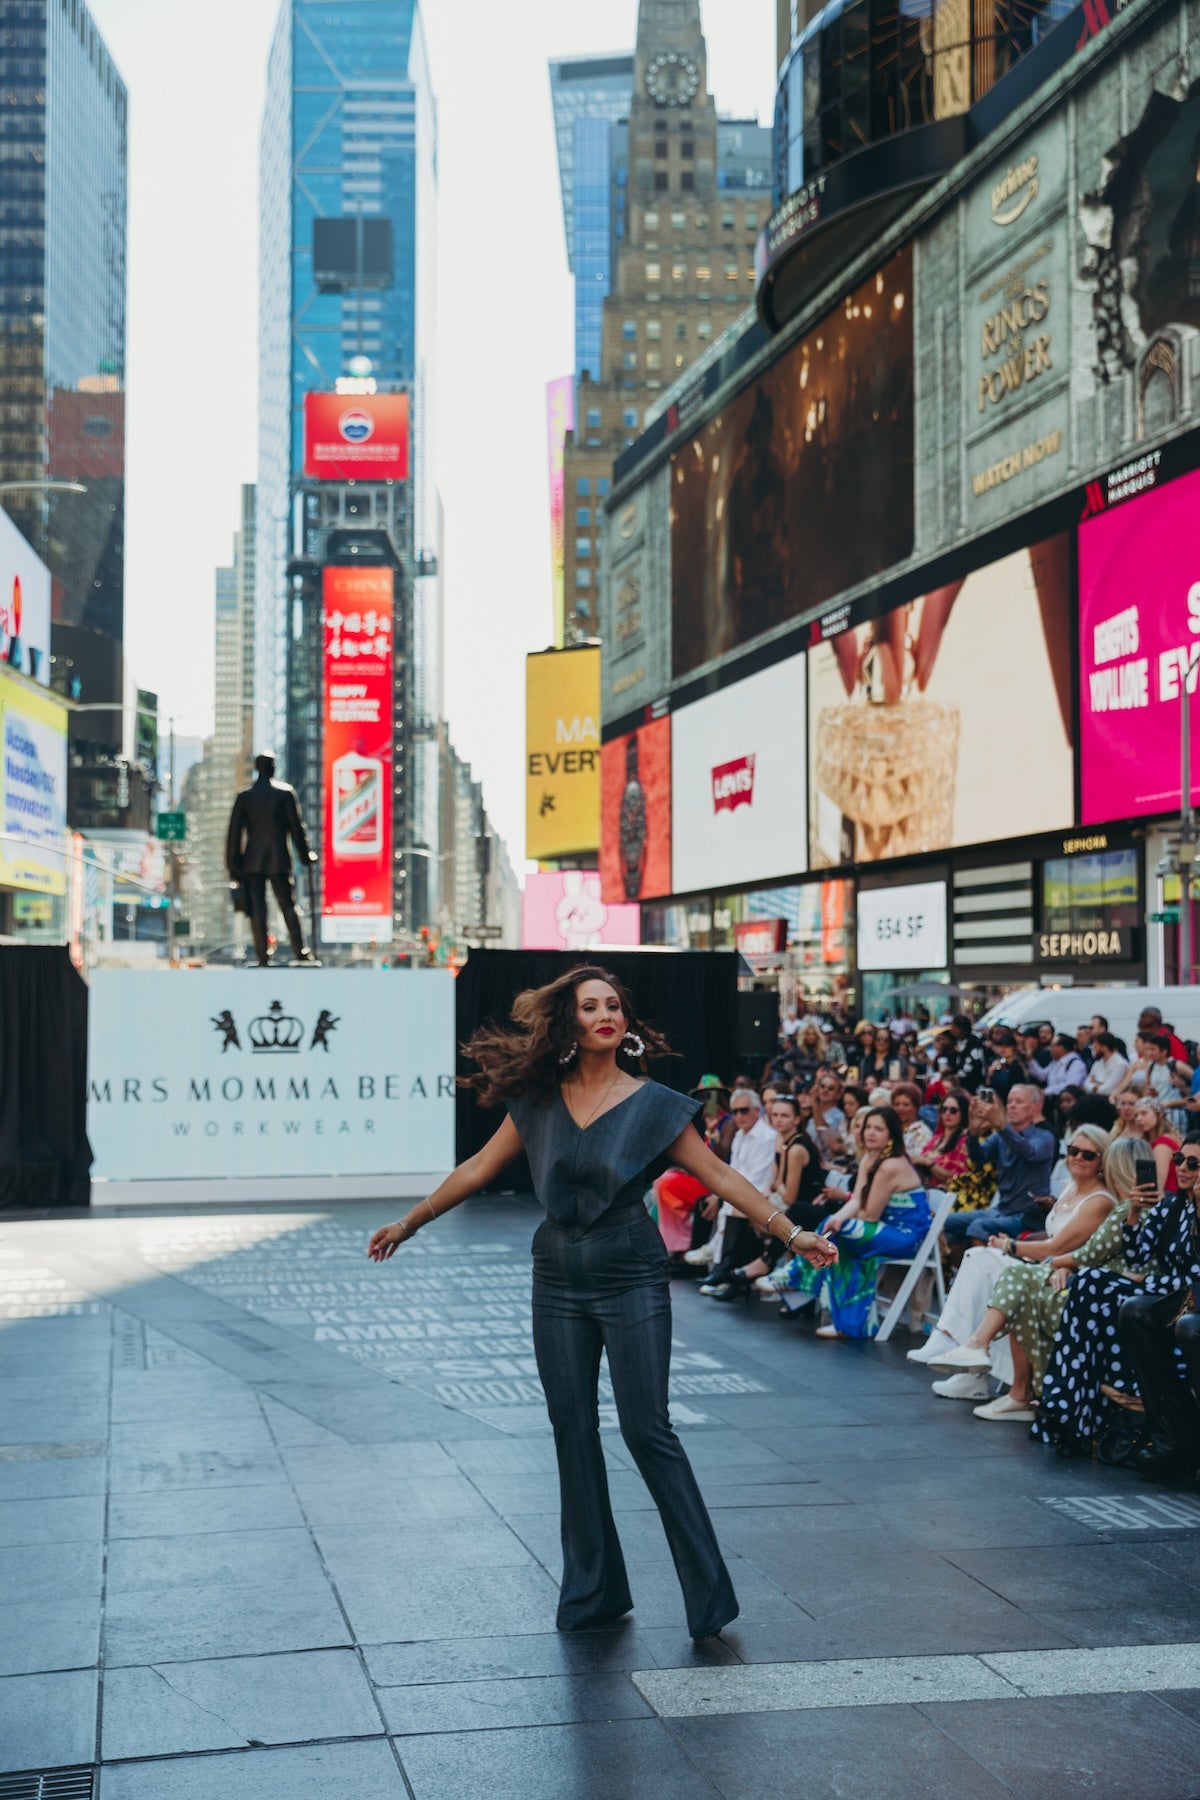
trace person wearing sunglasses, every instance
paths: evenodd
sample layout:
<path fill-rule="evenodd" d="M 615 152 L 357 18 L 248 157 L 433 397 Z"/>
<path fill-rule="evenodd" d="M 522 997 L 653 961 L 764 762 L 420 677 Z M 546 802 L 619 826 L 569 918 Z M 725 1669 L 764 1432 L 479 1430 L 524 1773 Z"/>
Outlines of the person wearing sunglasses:
<path fill-rule="evenodd" d="M 1200 1202 L 1200 1133 L 1192 1133 L 1173 1158 L 1180 1186 L 1177 1196 L 1160 1198 L 1156 1188 L 1135 1188 L 1123 1234 L 1123 1270 L 1092 1268 L 1075 1277 L 1043 1388 L 1040 1409 L 1033 1435 L 1063 1456 L 1089 1456 L 1105 1423 L 1103 1388 L 1127 1395 L 1136 1391 L 1135 1370 L 1125 1338 L 1118 1333 L 1122 1303 L 1137 1297 L 1171 1296 L 1182 1306 L 1189 1288 L 1200 1282 L 1200 1257 L 1197 1246 L 1197 1206 Z M 1119 1140 L 1131 1144 L 1143 1159 L 1146 1149 L 1140 1140 Z"/>
<path fill-rule="evenodd" d="M 1135 1184 L 1138 1144 L 1130 1140 L 1111 1141 L 1102 1129 L 1086 1124 L 1073 1131 L 1067 1152 L 1071 1180 L 1059 1201 L 1059 1230 L 1047 1239 L 1014 1238 L 1000 1233 L 989 1241 L 988 1252 L 1001 1256 L 1004 1266 L 996 1271 L 988 1305 L 977 1328 L 958 1347 L 927 1356 L 930 1366 L 952 1377 L 962 1374 L 985 1377 L 992 1365 L 991 1346 L 1006 1334 L 1012 1357 L 1011 1391 L 974 1407 L 975 1415 L 988 1421 L 1030 1422 L 1066 1301 L 1066 1289 L 1075 1269 L 1118 1262 L 1122 1254 L 1122 1229 Z M 949 1327 L 953 1327 L 963 1306 L 952 1308 L 948 1300 Z M 976 1288 L 991 1270 L 967 1276 Z M 961 1272 L 949 1297 L 952 1301 L 962 1279 Z M 971 1251 L 975 1265 L 982 1260 Z"/>
<path fill-rule="evenodd" d="M 1200 1266 L 1200 1222 L 1196 1218 L 1200 1189 L 1200 1145 L 1175 1154 L 1174 1162 L 1198 1184 L 1175 1201 L 1161 1201 L 1165 1225 L 1169 1206 L 1181 1207 L 1181 1218 L 1190 1228 L 1191 1279 L 1183 1287 L 1159 1294 L 1142 1293 L 1122 1300 L 1118 1315 L 1118 1337 L 1123 1360 L 1128 1362 L 1142 1402 L 1152 1441 L 1132 1459 L 1139 1475 L 1148 1480 L 1192 1479 L 1200 1468 L 1200 1311 L 1195 1310 L 1200 1293 L 1197 1271 Z"/>

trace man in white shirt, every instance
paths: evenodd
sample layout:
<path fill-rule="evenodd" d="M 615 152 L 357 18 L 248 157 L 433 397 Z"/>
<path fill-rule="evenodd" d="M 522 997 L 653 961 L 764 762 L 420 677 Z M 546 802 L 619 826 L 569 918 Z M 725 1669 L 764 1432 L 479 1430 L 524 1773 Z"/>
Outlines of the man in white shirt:
<path fill-rule="evenodd" d="M 1121 1055 L 1117 1047 L 1116 1039 L 1107 1031 L 1098 1033 L 1093 1039 L 1095 1059 L 1084 1083 L 1085 1091 L 1109 1097 L 1121 1083 L 1129 1067 L 1128 1059 Z"/>
<path fill-rule="evenodd" d="M 761 1099 L 757 1093 L 748 1089 L 737 1089 L 732 1093 L 730 1109 L 736 1126 L 730 1154 L 731 1166 L 761 1192 L 768 1192 L 773 1171 L 776 1133 L 763 1115 Z M 721 1204 L 711 1241 L 711 1265 L 716 1271 L 722 1262 L 726 1228 L 729 1220 L 741 1217 L 728 1202 Z M 715 1293 L 720 1284 L 706 1282 L 699 1291 Z"/>

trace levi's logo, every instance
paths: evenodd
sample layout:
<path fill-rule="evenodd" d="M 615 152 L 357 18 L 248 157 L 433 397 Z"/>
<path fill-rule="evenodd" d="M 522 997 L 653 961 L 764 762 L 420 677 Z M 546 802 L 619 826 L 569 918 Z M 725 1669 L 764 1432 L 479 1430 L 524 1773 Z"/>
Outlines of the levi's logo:
<path fill-rule="evenodd" d="M 712 786 L 714 813 L 726 809 L 731 811 L 739 805 L 752 805 L 756 756 L 748 755 L 714 767 L 712 771 Z"/>

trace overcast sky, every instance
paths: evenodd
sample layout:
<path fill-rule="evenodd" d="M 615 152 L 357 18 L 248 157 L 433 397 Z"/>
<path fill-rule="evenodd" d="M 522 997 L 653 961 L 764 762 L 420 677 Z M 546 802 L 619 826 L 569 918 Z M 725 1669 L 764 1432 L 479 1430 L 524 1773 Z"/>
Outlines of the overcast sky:
<path fill-rule="evenodd" d="M 550 642 L 551 616 L 543 388 L 572 362 L 572 285 L 567 274 L 546 64 L 551 56 L 633 48 L 637 0 L 526 0 L 503 8 L 491 0 L 423 0 L 440 127 L 438 477 L 446 511 L 447 709 L 455 742 L 483 779 L 486 801 L 518 867 L 523 855 L 523 654 Z M 229 560 L 240 483 L 255 478 L 257 142 L 275 0 L 91 0 L 92 9 L 130 91 L 130 258 L 126 640 L 137 682 L 157 690 L 182 734 L 211 730 L 213 570 Z M 770 117 L 774 71 L 774 0 L 702 0 L 712 88 L 721 112 Z"/>

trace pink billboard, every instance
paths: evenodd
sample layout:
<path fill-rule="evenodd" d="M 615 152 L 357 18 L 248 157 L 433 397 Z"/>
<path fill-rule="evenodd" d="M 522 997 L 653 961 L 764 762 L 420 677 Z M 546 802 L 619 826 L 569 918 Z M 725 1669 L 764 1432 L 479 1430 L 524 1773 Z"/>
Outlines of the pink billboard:
<path fill-rule="evenodd" d="M 607 904 L 602 901 L 600 877 L 597 871 L 540 872 L 526 877 L 523 902 L 523 948 L 581 951 L 603 946 L 637 946 L 640 942 L 640 907 L 636 904 Z"/>
<path fill-rule="evenodd" d="M 1088 824 L 1179 809 L 1181 794 L 1181 694 L 1195 695 L 1200 665 L 1200 545 L 1195 526 L 1200 514 L 1200 470 L 1091 518 L 1079 530 L 1081 823 Z M 1193 709 L 1192 802 L 1200 801 L 1200 720 Z"/>

